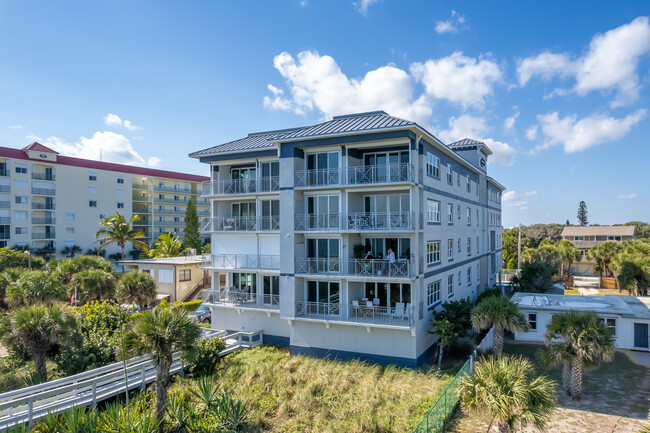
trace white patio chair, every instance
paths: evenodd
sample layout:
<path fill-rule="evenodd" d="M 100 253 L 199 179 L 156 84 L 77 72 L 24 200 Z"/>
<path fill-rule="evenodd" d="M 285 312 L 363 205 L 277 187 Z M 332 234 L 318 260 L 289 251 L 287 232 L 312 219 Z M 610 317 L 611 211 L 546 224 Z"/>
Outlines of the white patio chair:
<path fill-rule="evenodd" d="M 380 299 L 378 298 L 374 298 L 373 301 L 373 305 L 375 306 L 379 306 L 380 302 Z"/>
<path fill-rule="evenodd" d="M 394 312 L 393 316 L 395 317 L 402 318 L 404 317 L 405 310 L 404 309 L 404 303 L 399 302 L 395 304 Z"/>

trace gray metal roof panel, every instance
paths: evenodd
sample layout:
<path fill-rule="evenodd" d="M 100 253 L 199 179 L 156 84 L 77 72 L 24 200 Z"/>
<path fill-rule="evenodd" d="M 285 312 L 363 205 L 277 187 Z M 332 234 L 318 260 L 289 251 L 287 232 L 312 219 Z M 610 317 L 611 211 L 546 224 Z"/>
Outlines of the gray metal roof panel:
<path fill-rule="evenodd" d="M 467 138 L 460 140 L 452 143 L 447 146 L 450 147 L 461 147 L 468 146 L 481 145 L 485 145 L 483 142 Z"/>

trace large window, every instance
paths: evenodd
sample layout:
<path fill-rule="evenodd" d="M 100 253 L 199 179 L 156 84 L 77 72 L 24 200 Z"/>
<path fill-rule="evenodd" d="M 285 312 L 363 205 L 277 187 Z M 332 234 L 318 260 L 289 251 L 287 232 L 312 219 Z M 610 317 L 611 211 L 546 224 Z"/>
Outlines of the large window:
<path fill-rule="evenodd" d="M 427 243 L 427 264 L 431 264 L 440 263 L 440 241 L 432 241 Z"/>
<path fill-rule="evenodd" d="M 601 317 L 597 319 L 598 321 L 605 324 L 611 331 L 611 334 L 615 339 L 616 335 L 616 319 L 614 318 L 609 318 Z"/>
<path fill-rule="evenodd" d="M 468 256 L 471 255 L 471 237 L 467 237 L 467 254 Z"/>
<path fill-rule="evenodd" d="M 232 288 L 237 291 L 244 292 L 254 295 L 256 294 L 256 274 L 248 273 L 232 273 L 233 283 Z"/>
<path fill-rule="evenodd" d="M 307 156 L 307 168 L 310 172 L 309 173 L 308 185 L 320 185 L 339 184 L 339 153 L 335 151 L 333 152 L 328 152 L 309 154 Z"/>
<path fill-rule="evenodd" d="M 308 281 L 308 301 L 311 303 L 318 303 L 327 304 L 331 307 L 337 307 L 331 313 L 338 312 L 338 305 L 340 301 L 340 290 L 338 282 L 318 281 Z M 330 311 L 325 313 L 330 315 Z"/>
<path fill-rule="evenodd" d="M 266 304 L 279 305 L 279 276 L 263 276 L 263 303 Z"/>
<path fill-rule="evenodd" d="M 453 175 L 452 166 L 451 164 L 447 164 L 447 182 L 448 184 L 452 184 L 453 182 Z"/>
<path fill-rule="evenodd" d="M 427 285 L 427 302 L 429 307 L 440 301 L 440 281 L 436 281 Z"/>
<path fill-rule="evenodd" d="M 471 267 L 468 267 L 467 270 L 467 285 L 470 286 L 471 284 Z"/>
<path fill-rule="evenodd" d="M 448 204 L 447 208 L 448 210 L 448 224 L 453 224 L 453 204 Z"/>
<path fill-rule="evenodd" d="M 440 161 L 439 158 L 430 153 L 427 153 L 426 160 L 427 175 L 428 174 L 437 177 L 439 177 L 439 165 Z"/>
<path fill-rule="evenodd" d="M 427 200 L 427 221 L 431 222 L 440 223 L 440 202 L 432 200 Z"/>
<path fill-rule="evenodd" d="M 173 270 L 171 269 L 159 269 L 158 272 L 158 282 L 160 283 L 164 283 L 173 284 Z"/>
<path fill-rule="evenodd" d="M 470 226 L 471 224 L 471 208 L 469 207 L 467 207 L 467 226 Z"/>
<path fill-rule="evenodd" d="M 448 277 L 448 297 L 450 297 L 453 295 L 454 289 L 454 275 L 452 274 L 451 273 Z"/>
<path fill-rule="evenodd" d="M 184 270 L 180 270 L 179 273 L 179 281 L 181 282 L 190 281 L 191 279 L 191 269 L 188 269 Z"/>

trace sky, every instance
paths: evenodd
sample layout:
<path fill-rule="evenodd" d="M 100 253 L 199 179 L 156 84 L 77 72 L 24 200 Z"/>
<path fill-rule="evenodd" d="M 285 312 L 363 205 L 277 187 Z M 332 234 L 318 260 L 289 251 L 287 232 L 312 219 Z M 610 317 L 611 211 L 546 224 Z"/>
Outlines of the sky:
<path fill-rule="evenodd" d="M 0 0 L 0 146 L 20 148 L 36 140 L 66 155 L 95 159 L 110 161 L 208 175 L 208 167 L 186 156 L 191 152 L 242 137 L 249 133 L 313 124 L 340 114 L 377 110 L 418 122 L 446 144 L 466 137 L 482 140 L 493 150 L 487 173 L 508 188 L 503 197 L 503 225 L 576 222 L 578 202 L 587 202 L 590 223 L 609 224 L 638 220 L 650 221 L 650 193 L 648 171 L 650 124 L 650 6 L 647 1 L 579 2 L 359 0 L 215 1 L 34 1 Z"/>

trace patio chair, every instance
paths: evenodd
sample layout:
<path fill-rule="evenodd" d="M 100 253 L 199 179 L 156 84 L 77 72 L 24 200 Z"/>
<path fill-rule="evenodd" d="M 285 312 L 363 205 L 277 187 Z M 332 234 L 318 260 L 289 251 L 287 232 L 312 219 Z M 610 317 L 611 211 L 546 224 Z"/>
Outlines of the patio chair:
<path fill-rule="evenodd" d="M 404 307 L 404 303 L 399 302 L 395 304 L 394 312 L 393 316 L 399 318 L 403 318 L 404 316 L 405 311 Z"/>
<path fill-rule="evenodd" d="M 362 300 L 362 301 L 366 302 L 364 301 L 368 301 L 368 298 L 367 297 L 363 297 Z"/>
<path fill-rule="evenodd" d="M 231 218 L 226 218 L 224 222 L 224 228 L 223 226 L 224 231 L 229 231 L 234 229 L 234 220 Z"/>
<path fill-rule="evenodd" d="M 353 300 L 352 303 L 352 305 L 355 317 L 358 317 L 358 315 L 360 308 L 359 301 L 357 300 Z"/>
<path fill-rule="evenodd" d="M 380 303 L 380 299 L 378 298 L 373 298 L 373 305 L 375 306 L 379 306 Z"/>
<path fill-rule="evenodd" d="M 408 317 L 410 309 L 411 311 L 412 304 L 410 303 L 406 303 L 406 306 L 404 312 L 404 316 L 403 316 L 406 320 Z"/>

